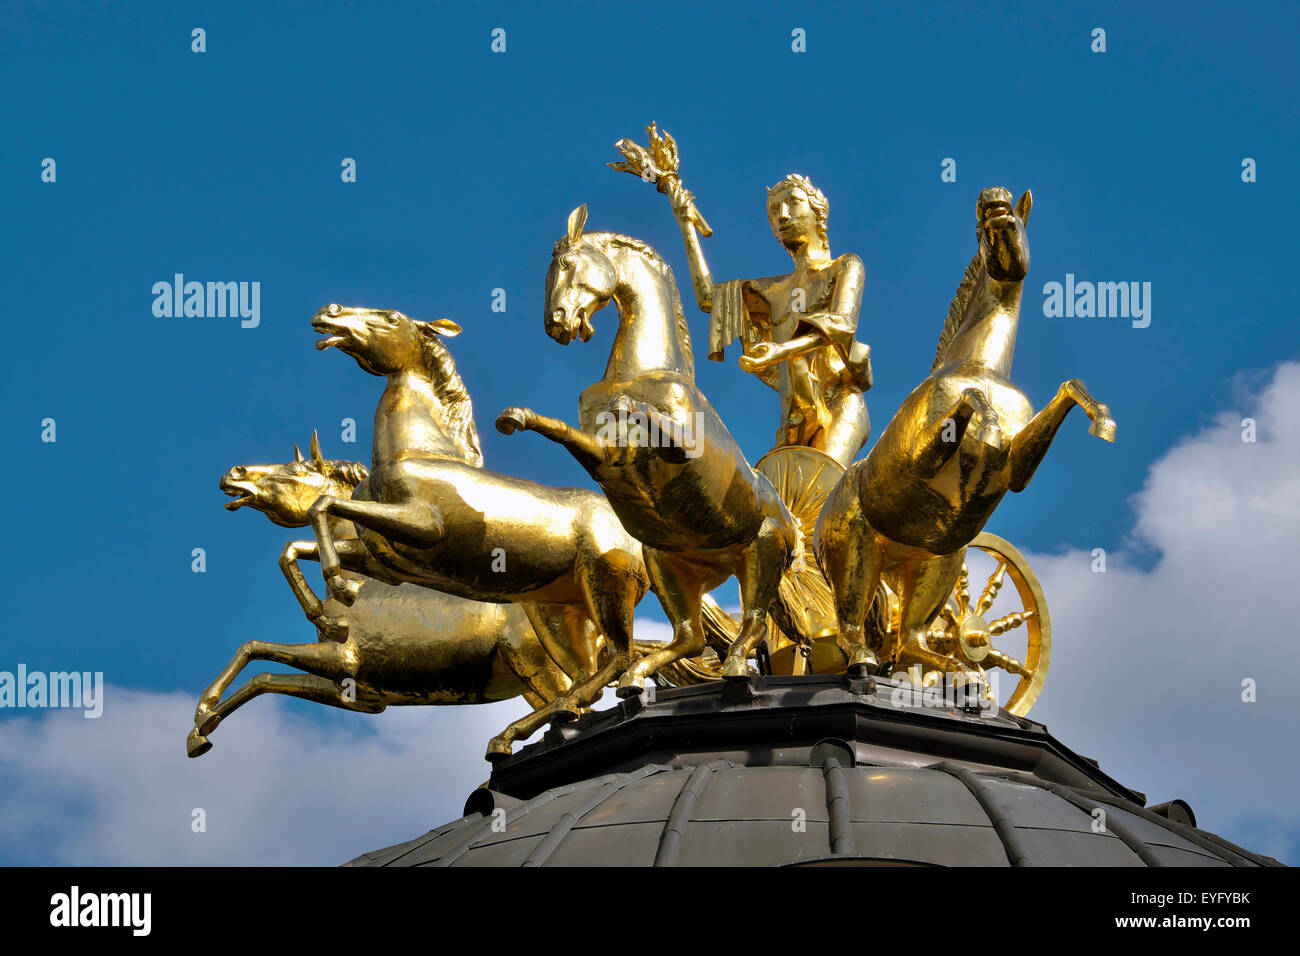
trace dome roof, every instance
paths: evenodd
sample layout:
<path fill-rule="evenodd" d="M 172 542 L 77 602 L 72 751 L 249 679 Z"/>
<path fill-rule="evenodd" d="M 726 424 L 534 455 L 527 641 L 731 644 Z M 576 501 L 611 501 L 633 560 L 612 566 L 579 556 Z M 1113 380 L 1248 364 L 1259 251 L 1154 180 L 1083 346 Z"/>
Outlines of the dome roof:
<path fill-rule="evenodd" d="M 1147 809 L 1144 795 L 1127 789 L 1047 734 L 1045 727 L 1023 718 L 916 700 L 890 681 L 807 677 L 753 680 L 663 691 L 653 701 L 631 700 L 549 732 L 544 739 L 496 766 L 489 784 L 470 795 L 465 816 L 416 839 L 360 856 L 349 866 L 698 865 L 1250 866 L 1280 865 L 1201 830 L 1181 800 Z"/>

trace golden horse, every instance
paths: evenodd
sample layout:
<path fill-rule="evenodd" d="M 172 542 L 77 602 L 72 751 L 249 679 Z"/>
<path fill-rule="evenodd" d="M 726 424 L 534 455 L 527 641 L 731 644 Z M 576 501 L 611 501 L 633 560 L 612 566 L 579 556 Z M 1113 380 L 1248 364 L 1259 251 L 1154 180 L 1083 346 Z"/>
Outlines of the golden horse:
<path fill-rule="evenodd" d="M 295 541 L 286 545 L 279 563 L 305 613 L 318 630 L 315 644 L 290 644 L 256 640 L 245 642 L 213 683 L 201 695 L 187 743 L 188 756 L 198 757 L 212 748 L 207 736 L 232 712 L 261 694 L 279 693 L 362 713 L 379 713 L 391 705 L 485 704 L 522 696 L 537 709 L 568 691 L 572 683 L 546 653 L 521 605 L 474 601 L 410 584 L 386 585 L 381 567 L 369 568 L 379 580 L 361 580 L 354 606 L 345 609 L 334 603 L 332 617 L 308 586 L 296 561 L 317 556 L 316 541 Z M 219 487 L 231 498 L 226 509 L 253 508 L 281 527 L 308 526 L 310 506 L 321 496 L 350 497 L 369 474 L 364 464 L 324 459 L 314 432 L 308 458 L 295 449 L 294 461 L 279 464 L 234 466 L 223 475 Z M 304 674 L 261 673 L 222 699 L 238 674 L 253 660 L 266 660 L 300 669 Z M 337 542 L 354 540 L 357 532 L 349 520 L 331 517 L 331 538 Z"/>
<path fill-rule="evenodd" d="M 311 325 L 323 335 L 317 348 L 339 347 L 364 370 L 388 380 L 375 414 L 371 470 L 366 487 L 349 498 L 323 494 L 308 510 L 330 594 L 347 606 L 355 599 L 358 584 L 341 573 L 346 568 L 365 573 L 378 564 L 389 580 L 400 580 L 479 601 L 521 603 L 551 658 L 576 681 L 570 691 L 513 724 L 489 743 L 488 759 L 509 755 L 511 741 L 531 734 L 549 720 L 569 720 L 600 697 L 603 686 L 625 671 L 632 659 L 632 612 L 649 585 L 638 541 L 626 532 L 603 495 L 586 489 L 551 487 L 482 469 L 468 392 L 439 336 L 459 334 L 460 328 L 448 320 L 418 322 L 397 311 L 331 306 L 315 314 Z M 331 515 L 352 521 L 358 538 L 336 542 L 330 526 Z M 602 662 L 592 671 L 600 634 L 608 642 Z"/>
<path fill-rule="evenodd" d="M 827 498 L 814 529 L 814 549 L 834 592 L 840 647 L 857 673 L 877 668 L 876 650 L 945 671 L 955 667 L 952 659 L 931 650 L 926 643 L 927 630 L 945 603 L 961 571 L 965 548 L 982 530 L 1006 492 L 1025 489 L 1069 411 L 1078 404 L 1091 419 L 1090 434 L 1113 442 L 1116 426 L 1108 407 L 1094 399 L 1076 378 L 1062 384 L 1053 400 L 1039 412 L 1009 378 L 1029 253 L 1025 227 L 1033 199 L 1027 190 L 1013 207 L 1010 191 L 986 188 L 976 201 L 978 249 L 952 302 L 929 377 L 907 397 L 867 457 L 851 466 Z M 900 647 L 871 649 L 863 623 L 883 575 L 900 597 Z"/>
<path fill-rule="evenodd" d="M 741 581 L 742 627 L 728 651 L 723 671 L 728 678 L 748 675 L 747 656 L 765 636 L 768 607 L 787 618 L 802 609 L 780 608 L 779 581 L 802 545 L 799 527 L 767 478 L 750 467 L 735 441 L 695 384 L 689 333 L 672 271 L 653 249 L 637 239 L 610 233 L 583 234 L 587 207 L 581 206 L 570 215 L 567 234 L 556 243 L 546 282 L 545 330 L 561 345 L 593 335 L 592 316 L 613 301 L 621 319 L 604 377 L 581 394 L 579 404 L 580 429 L 522 407 L 504 409 L 495 424 L 505 434 L 529 429 L 565 446 L 600 485 L 624 527 L 642 543 L 651 584 L 674 630 L 670 645 L 639 658 L 618 683 L 621 697 L 641 692 L 643 680 L 664 667 L 702 651 L 706 638 L 701 613 L 705 595 L 734 575 Z"/>

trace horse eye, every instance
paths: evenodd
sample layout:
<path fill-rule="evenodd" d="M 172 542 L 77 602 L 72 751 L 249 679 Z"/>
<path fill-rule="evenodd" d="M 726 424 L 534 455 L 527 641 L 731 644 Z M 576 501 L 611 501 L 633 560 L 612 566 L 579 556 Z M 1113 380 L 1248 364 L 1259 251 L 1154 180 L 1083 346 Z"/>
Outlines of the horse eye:
<path fill-rule="evenodd" d="M 566 255 L 561 258 L 560 265 L 567 270 L 572 270 L 576 268 L 576 260 L 574 256 L 570 255 Z"/>

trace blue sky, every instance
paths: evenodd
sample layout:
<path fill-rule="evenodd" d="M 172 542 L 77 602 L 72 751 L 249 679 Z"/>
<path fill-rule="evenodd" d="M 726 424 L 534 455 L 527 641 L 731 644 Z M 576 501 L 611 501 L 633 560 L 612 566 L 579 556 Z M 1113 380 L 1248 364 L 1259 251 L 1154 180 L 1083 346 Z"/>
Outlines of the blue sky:
<path fill-rule="evenodd" d="M 518 403 L 573 420 L 578 392 L 604 371 L 612 316 L 598 316 L 595 340 L 561 349 L 542 334 L 542 286 L 552 244 L 574 205 L 589 204 L 588 228 L 630 233 L 655 245 L 685 281 L 685 260 L 667 202 L 649 186 L 607 168 L 614 142 L 656 120 L 679 140 L 684 180 L 716 232 L 704 245 L 717 278 L 775 275 L 790 262 L 765 223 L 765 189 L 791 171 L 808 174 L 829 198 L 831 251 L 858 253 L 867 267 L 859 337 L 871 345 L 876 383 L 867 396 L 876 435 L 901 400 L 927 373 L 949 299 L 973 250 L 974 199 L 982 187 L 1033 188 L 1032 255 L 1013 378 L 1040 407 L 1064 379 L 1080 376 L 1120 423 L 1116 446 L 1093 439 L 1076 411 L 1026 493 L 1007 497 L 989 527 L 1032 554 L 1119 552 L 1137 574 L 1158 567 L 1160 536 L 1141 535 L 1137 500 L 1157 463 L 1265 389 L 1277 362 L 1300 358 L 1294 313 L 1297 111 L 1293 42 L 1299 18 L 1291 5 L 1129 4 L 832 5 L 372 4 L 6 4 L 0 15 L 0 192 L 9 226 L 1 239 L 10 360 L 1 384 L 0 431 L 13 490 L 0 572 L 10 585 L 0 666 L 101 671 L 113 686 L 196 696 L 244 638 L 312 639 L 274 564 L 286 534 L 252 513 L 226 514 L 215 482 L 232 463 L 283 460 L 318 427 L 328 457 L 367 458 L 377 382 L 339 354 L 314 351 L 309 316 L 327 302 L 398 308 L 417 318 L 453 317 L 466 331 L 450 346 L 474 398 L 488 467 L 554 484 L 591 484 L 563 450 L 537 439 L 504 439 L 489 424 L 499 408 Z M 698 348 L 700 384 L 753 461 L 766 451 L 777 422 L 776 397 L 733 363 L 707 363 Z M 1123 319 L 1044 318 L 1041 287 L 1070 273 L 1080 280 L 1151 282 L 1152 324 L 1139 330 Z M 260 281 L 262 322 L 153 316 L 151 286 L 177 273 L 199 281 Z M 326 733 L 367 719 L 289 703 L 285 713 Z M 1224 560 L 1273 563 L 1286 555 L 1204 554 L 1206 583 Z M 1136 742 L 1113 738 L 1085 751 L 1107 763 L 1106 746 L 1141 766 Z M 1266 740 L 1295 730 L 1280 711 L 1249 731 Z M 1246 605 L 1245 632 L 1277 624 Z M 357 159 L 357 183 L 339 182 L 342 158 Z M 357 444 L 342 444 L 339 422 L 358 422 Z M 192 28 L 206 29 L 207 53 L 190 52 Z M 192 548 L 207 550 L 207 573 L 191 573 Z M 429 821 L 455 815 L 461 796 L 451 795 Z M 42 419 L 57 420 L 57 443 L 40 442 Z M 506 29 L 507 52 L 490 52 L 492 28 Z M 1107 30 L 1107 52 L 1090 51 L 1092 28 Z M 940 182 L 943 158 L 957 160 L 957 182 Z M 793 28 L 807 31 L 807 53 L 790 51 Z M 1258 182 L 1242 183 L 1243 158 L 1257 160 Z M 56 159 L 57 182 L 40 181 L 44 157 Z M 494 288 L 506 289 L 507 312 L 490 311 Z M 1085 729 L 1052 724 L 1067 745 Z M 707 319 L 689 312 L 697 343 Z"/>

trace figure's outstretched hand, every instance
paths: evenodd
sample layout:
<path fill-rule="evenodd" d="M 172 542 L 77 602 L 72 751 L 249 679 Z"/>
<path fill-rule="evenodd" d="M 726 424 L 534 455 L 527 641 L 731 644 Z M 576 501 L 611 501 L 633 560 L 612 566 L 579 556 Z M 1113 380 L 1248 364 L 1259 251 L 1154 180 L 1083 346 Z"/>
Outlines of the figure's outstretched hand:
<path fill-rule="evenodd" d="M 769 342 L 759 342 L 751 346 L 738 360 L 740 368 L 747 372 L 757 372 L 768 368 L 783 360 L 783 352 L 777 344 Z"/>

